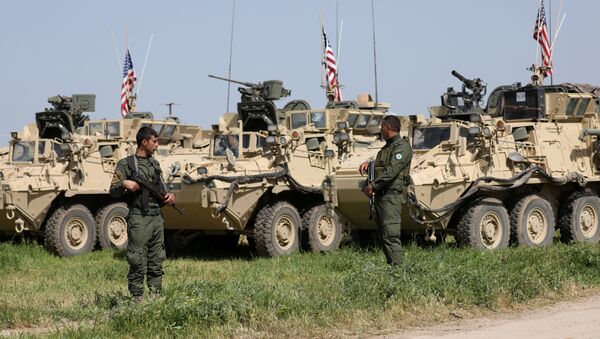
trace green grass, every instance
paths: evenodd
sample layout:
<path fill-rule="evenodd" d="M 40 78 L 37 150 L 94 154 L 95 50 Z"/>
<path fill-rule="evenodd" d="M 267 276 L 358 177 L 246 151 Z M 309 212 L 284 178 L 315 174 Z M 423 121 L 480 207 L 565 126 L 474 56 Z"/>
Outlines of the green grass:
<path fill-rule="evenodd" d="M 410 325 L 488 312 L 536 302 L 595 292 L 600 285 L 600 246 L 556 244 L 544 249 L 513 248 L 494 252 L 485 252 L 442 246 L 431 250 L 410 246 L 405 250 L 405 268 L 397 270 L 387 267 L 382 252 L 347 249 L 326 255 L 302 254 L 277 259 L 219 258 L 206 259 L 200 258 L 166 260 L 165 265 L 165 288 L 163 297 L 149 299 L 142 305 L 132 304 L 127 297 L 126 282 L 127 264 L 120 255 L 107 250 L 71 258 L 59 258 L 49 254 L 37 245 L 0 244 L 0 330 L 39 327 L 51 328 L 66 321 L 82 323 L 77 329 L 64 329 L 58 336 L 121 336 L 132 337 L 155 336 L 342 336 L 354 333 L 375 332 Z"/>

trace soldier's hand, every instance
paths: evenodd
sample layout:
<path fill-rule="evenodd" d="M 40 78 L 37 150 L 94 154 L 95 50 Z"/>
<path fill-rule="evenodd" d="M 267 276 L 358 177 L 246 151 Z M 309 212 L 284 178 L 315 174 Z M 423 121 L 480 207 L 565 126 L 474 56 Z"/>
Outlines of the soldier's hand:
<path fill-rule="evenodd" d="M 365 185 L 362 189 L 362 191 L 369 199 L 372 198 L 373 194 L 373 188 L 371 184 L 367 184 L 369 185 Z"/>
<path fill-rule="evenodd" d="M 364 176 L 366 172 L 367 173 L 368 172 L 369 162 L 367 161 L 368 162 L 363 162 L 359 167 L 359 173 Z"/>
<path fill-rule="evenodd" d="M 134 192 L 139 190 L 140 188 L 139 184 L 137 182 L 130 180 L 124 180 L 123 182 L 123 186 L 127 191 L 131 191 Z"/>
<path fill-rule="evenodd" d="M 165 196 L 164 200 L 165 204 L 170 205 L 171 205 L 175 204 L 176 198 L 175 199 L 175 194 L 171 193 L 167 193 Z"/>

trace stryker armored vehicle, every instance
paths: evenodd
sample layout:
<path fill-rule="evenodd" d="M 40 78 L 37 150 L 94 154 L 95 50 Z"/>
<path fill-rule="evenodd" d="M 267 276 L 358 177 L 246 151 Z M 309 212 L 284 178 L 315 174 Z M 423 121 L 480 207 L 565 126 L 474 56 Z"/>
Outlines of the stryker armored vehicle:
<path fill-rule="evenodd" d="M 29 233 L 43 236 L 45 247 L 52 252 L 62 256 L 81 254 L 93 250 L 97 238 L 101 248 L 124 248 L 127 240 L 126 205 L 112 200 L 109 194 L 109 187 L 117 161 L 135 151 L 136 147 L 135 134 L 142 125 L 149 125 L 159 133 L 160 146 L 156 156 L 161 162 L 168 184 L 184 163 L 190 164 L 206 153 L 208 143 L 202 143 L 202 132 L 199 127 L 183 125 L 173 119 L 155 120 L 150 113 L 132 113 L 127 119 L 90 121 L 83 113 L 94 111 L 95 95 L 74 95 L 70 97 L 59 96 L 48 98 L 52 107 L 36 114 L 36 124 L 30 124 L 20 132 L 12 132 L 9 145 L 8 160 L 0 170 L 1 199 L 0 204 L 0 232 L 7 234 Z"/>
<path fill-rule="evenodd" d="M 598 119 L 599 101 L 596 90 L 587 90 L 572 84 L 542 85 L 544 69 L 533 67 L 534 73 L 531 84 L 523 86 L 519 83 L 496 88 L 490 95 L 485 109 L 474 106 L 460 108 L 459 98 L 452 103 L 451 90 L 442 97 L 442 106 L 430 109 L 433 118 L 412 117 L 405 119 L 406 133 L 415 151 L 411 166 L 411 180 L 402 219 L 403 231 L 425 233 L 427 239 L 434 240 L 436 231 L 452 233 L 460 245 L 489 249 L 505 248 L 510 242 L 526 246 L 543 246 L 551 243 L 555 228 L 559 228 L 562 239 L 569 242 L 588 242 L 597 243 L 600 237 L 600 200 L 599 196 L 600 164 L 598 159 L 600 124 Z M 332 178 L 333 188 L 327 193 L 337 214 L 356 228 L 374 229 L 375 225 L 364 216 L 368 210 L 367 201 L 359 189 L 361 179 L 357 171 L 358 164 L 376 153 L 377 148 L 341 165 Z"/>
<path fill-rule="evenodd" d="M 293 253 L 304 243 L 313 251 L 329 251 L 338 248 L 342 234 L 341 224 L 327 211 L 322 192 L 323 181 L 347 154 L 355 149 L 368 146 L 375 138 L 367 133 L 370 128 L 377 127 L 389 105 L 381 104 L 376 108 L 369 95 L 361 95 L 357 101 L 331 102 L 323 109 L 312 109 L 305 100 L 292 100 L 281 109 L 277 109 L 274 102 L 291 94 L 280 81 L 272 80 L 257 84 L 225 80 L 240 84 L 241 101 L 237 104 L 237 113 L 226 113 L 220 119 L 220 123 L 212 126 L 208 158 L 182 175 L 181 189 L 176 192 L 178 205 L 186 209 L 186 215 L 182 216 L 169 210 L 164 210 L 167 230 L 201 231 L 207 234 L 229 235 L 235 244 L 240 234 L 246 235 L 258 254 L 264 256 L 276 256 Z"/>

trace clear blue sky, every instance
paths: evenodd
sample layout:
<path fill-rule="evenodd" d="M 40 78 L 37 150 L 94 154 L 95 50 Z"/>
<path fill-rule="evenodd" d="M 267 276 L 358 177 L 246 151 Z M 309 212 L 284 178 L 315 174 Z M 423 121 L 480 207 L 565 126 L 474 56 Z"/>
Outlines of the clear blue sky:
<path fill-rule="evenodd" d="M 47 106 L 47 97 L 58 94 L 93 93 L 97 94 L 96 111 L 91 118 L 118 118 L 121 75 L 117 65 L 110 29 L 115 31 L 119 53 L 123 58 L 126 27 L 135 68 L 140 79 L 146 49 L 152 33 L 154 38 L 138 102 L 138 110 L 148 110 L 163 118 L 168 110 L 160 104 L 172 101 L 182 104 L 174 109 L 184 122 L 209 127 L 226 109 L 227 83 L 208 78 L 208 74 L 227 75 L 232 0 L 210 1 L 60 1 L 0 0 L 0 95 L 3 119 L 0 140 L 5 140 L 9 131 L 20 129 L 34 118 L 33 114 Z M 448 86 L 461 87 L 449 73 L 454 68 L 468 77 L 480 77 L 489 84 L 490 90 L 498 85 L 528 81 L 529 73 L 525 68 L 534 62 L 536 47 L 532 35 L 538 0 L 507 0 L 407 1 L 375 0 L 376 30 L 380 101 L 390 102 L 395 114 L 426 113 L 426 107 L 439 104 L 439 96 Z M 336 2 L 344 25 L 339 59 L 344 98 L 350 99 L 363 92 L 374 93 L 371 9 L 370 0 L 283 1 L 279 0 L 237 0 L 232 73 L 233 78 L 253 82 L 280 78 L 292 92 L 292 97 L 280 102 L 280 106 L 290 99 L 306 99 L 315 107 L 323 107 L 325 100 L 320 84 L 321 48 L 319 14 L 323 10 L 327 32 L 335 40 Z M 566 0 L 563 10 L 567 14 L 554 51 L 555 83 L 564 81 L 598 83 L 598 63 L 600 44 L 596 42 L 600 1 L 584 0 Z M 561 1 L 552 0 L 553 30 L 557 25 L 556 15 Z M 232 87 L 232 110 L 238 97 L 236 87 Z"/>

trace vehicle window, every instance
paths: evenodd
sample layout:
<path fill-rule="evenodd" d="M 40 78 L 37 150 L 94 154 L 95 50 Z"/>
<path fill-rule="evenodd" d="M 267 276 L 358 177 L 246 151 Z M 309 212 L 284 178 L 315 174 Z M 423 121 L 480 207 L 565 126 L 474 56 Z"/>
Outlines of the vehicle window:
<path fill-rule="evenodd" d="M 176 125 L 165 125 L 160 135 L 159 134 L 159 138 L 164 139 L 171 139 L 171 137 L 176 127 Z"/>
<path fill-rule="evenodd" d="M 578 107 L 576 112 L 575 113 L 576 116 L 582 116 L 585 112 L 590 101 L 590 98 L 584 98 L 580 100 L 582 101 L 581 102 Z"/>
<path fill-rule="evenodd" d="M 35 142 L 31 141 L 21 141 L 19 142 L 15 142 L 13 146 L 12 159 L 13 162 L 33 162 L 34 158 Z"/>
<path fill-rule="evenodd" d="M 229 135 L 218 135 L 214 137 L 214 145 L 213 156 L 226 156 L 226 149 L 229 148 L 233 153 L 236 158 L 239 154 L 239 136 L 231 134 Z"/>
<path fill-rule="evenodd" d="M 355 127 L 358 128 L 366 128 L 368 121 L 370 117 L 369 115 L 360 115 L 360 118 L 359 116 L 358 121 Z"/>
<path fill-rule="evenodd" d="M 427 150 L 432 148 L 438 145 L 443 141 L 449 140 L 450 136 L 450 126 L 439 126 L 437 127 L 429 127 L 415 128 L 413 131 L 412 147 L 416 150 Z"/>
<path fill-rule="evenodd" d="M 379 126 L 380 122 L 382 118 L 381 116 L 373 116 L 371 120 L 369 122 L 368 126 L 370 127 L 374 127 Z"/>
<path fill-rule="evenodd" d="M 307 124 L 307 117 L 305 113 L 293 113 L 291 117 L 291 129 L 294 129 L 308 125 Z"/>
<path fill-rule="evenodd" d="M 155 130 L 158 135 L 162 134 L 161 133 L 161 131 L 164 125 L 162 124 L 154 124 L 150 127 Z"/>
<path fill-rule="evenodd" d="M 42 155 L 44 154 L 46 142 L 44 141 L 39 141 L 38 144 L 38 155 Z"/>
<path fill-rule="evenodd" d="M 573 115 L 573 112 L 579 100 L 578 98 L 570 98 L 566 107 L 565 115 Z"/>
<path fill-rule="evenodd" d="M 243 134 L 242 137 L 242 147 L 245 148 L 249 148 L 250 146 L 250 135 L 248 134 Z"/>
<path fill-rule="evenodd" d="M 111 137 L 116 137 L 120 136 L 120 123 L 118 122 L 108 122 L 107 125 L 107 134 Z"/>
<path fill-rule="evenodd" d="M 349 127 L 353 127 L 358 117 L 358 114 L 349 114 L 347 120 Z"/>
<path fill-rule="evenodd" d="M 104 134 L 104 130 L 103 125 L 105 125 L 101 122 L 97 123 L 90 123 L 89 126 L 89 135 L 94 135 L 98 133 L 102 135 Z"/>
<path fill-rule="evenodd" d="M 309 115 L 311 115 L 311 123 L 313 123 L 316 128 L 324 128 L 326 127 L 325 114 L 324 112 L 313 112 Z"/>

